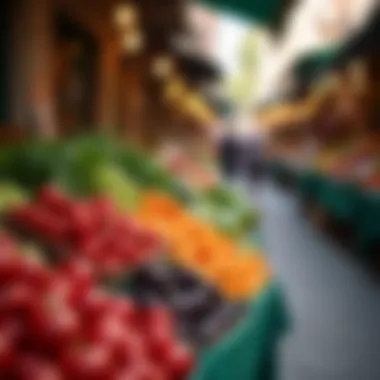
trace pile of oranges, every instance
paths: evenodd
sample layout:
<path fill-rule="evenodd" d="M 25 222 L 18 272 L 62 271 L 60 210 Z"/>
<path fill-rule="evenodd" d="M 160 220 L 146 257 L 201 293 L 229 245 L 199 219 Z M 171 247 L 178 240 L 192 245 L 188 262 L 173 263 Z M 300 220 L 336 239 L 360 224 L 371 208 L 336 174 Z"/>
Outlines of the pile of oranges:
<path fill-rule="evenodd" d="M 216 286 L 227 298 L 235 300 L 244 300 L 261 290 L 267 283 L 270 277 L 270 270 L 264 257 L 258 252 L 253 250 L 245 251 L 237 243 L 223 235 L 210 225 L 199 220 L 182 206 L 169 196 L 154 192 L 148 192 L 143 197 L 137 215 L 138 220 L 163 236 L 169 246 L 169 251 L 176 262 L 188 267 Z"/>

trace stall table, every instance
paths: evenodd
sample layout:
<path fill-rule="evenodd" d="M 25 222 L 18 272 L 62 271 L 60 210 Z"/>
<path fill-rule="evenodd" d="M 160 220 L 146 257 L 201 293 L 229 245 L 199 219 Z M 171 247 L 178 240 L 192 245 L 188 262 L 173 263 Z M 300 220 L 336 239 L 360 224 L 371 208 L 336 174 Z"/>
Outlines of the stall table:
<path fill-rule="evenodd" d="M 230 380 L 234 379 L 245 380 L 273 380 L 277 378 L 277 345 L 287 326 L 287 314 L 285 310 L 284 300 L 279 285 L 273 282 L 262 293 L 251 302 L 245 319 L 240 323 L 216 346 L 206 349 L 201 354 L 195 371 L 189 379 L 193 380 Z"/>
<path fill-rule="evenodd" d="M 361 193 L 360 201 L 356 218 L 358 250 L 368 258 L 380 244 L 380 192 L 366 192 Z"/>
<path fill-rule="evenodd" d="M 201 354 L 196 369 L 190 379 L 195 380 L 230 380 L 234 379 L 245 380 L 277 380 L 277 345 L 289 326 L 289 316 L 286 306 L 284 296 L 278 283 L 274 280 L 260 294 L 250 301 L 245 318 L 238 324 L 219 342 L 214 346 L 207 348 Z M 265 245 L 262 232 L 259 228 L 251 233 L 250 239 L 253 245 L 264 249 Z"/>

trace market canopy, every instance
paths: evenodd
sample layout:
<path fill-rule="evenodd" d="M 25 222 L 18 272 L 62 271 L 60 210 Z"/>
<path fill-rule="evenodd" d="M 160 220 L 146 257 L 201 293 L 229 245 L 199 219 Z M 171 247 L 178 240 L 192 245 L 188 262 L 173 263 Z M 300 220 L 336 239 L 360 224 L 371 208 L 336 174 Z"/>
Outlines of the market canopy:
<path fill-rule="evenodd" d="M 293 73 L 296 79 L 303 82 L 311 82 L 327 72 L 336 68 L 343 67 L 353 59 L 363 56 L 375 53 L 380 53 L 380 6 L 378 6 L 366 24 L 358 31 L 353 34 L 339 45 L 335 46 L 331 46 L 313 51 L 300 57 L 293 67 Z"/>
<path fill-rule="evenodd" d="M 212 7 L 243 18 L 248 21 L 253 22 L 258 22 L 258 23 L 270 26 L 278 26 L 283 20 L 285 13 L 294 2 L 294 0 L 198 0 L 201 2 Z"/>
<path fill-rule="evenodd" d="M 380 51 L 380 5 L 372 16 L 368 23 L 358 32 L 350 38 L 348 40 L 344 45 L 341 53 L 338 60 L 341 64 L 345 64 L 352 59 L 358 57 L 376 52 L 379 53 Z"/>
<path fill-rule="evenodd" d="M 336 46 L 326 48 L 313 51 L 307 54 L 302 56 L 295 64 L 293 68 L 293 74 L 297 81 L 305 83 L 306 82 L 311 82 L 335 67 L 336 64 L 341 53 L 341 48 Z"/>

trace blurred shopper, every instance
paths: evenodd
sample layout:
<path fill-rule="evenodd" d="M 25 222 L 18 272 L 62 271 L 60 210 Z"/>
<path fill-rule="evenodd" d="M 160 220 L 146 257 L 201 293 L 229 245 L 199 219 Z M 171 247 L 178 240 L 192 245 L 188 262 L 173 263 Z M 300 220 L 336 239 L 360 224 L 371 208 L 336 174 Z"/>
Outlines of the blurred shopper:
<path fill-rule="evenodd" d="M 258 133 L 254 132 L 248 140 L 247 140 L 245 149 L 246 161 L 245 168 L 247 176 L 250 181 L 255 181 L 261 179 L 264 173 L 263 143 L 262 136 Z"/>
<path fill-rule="evenodd" d="M 241 145 L 237 137 L 230 131 L 222 135 L 220 142 L 219 150 L 221 169 L 223 174 L 226 179 L 231 180 L 235 179 L 238 176 L 241 163 L 242 152 Z"/>

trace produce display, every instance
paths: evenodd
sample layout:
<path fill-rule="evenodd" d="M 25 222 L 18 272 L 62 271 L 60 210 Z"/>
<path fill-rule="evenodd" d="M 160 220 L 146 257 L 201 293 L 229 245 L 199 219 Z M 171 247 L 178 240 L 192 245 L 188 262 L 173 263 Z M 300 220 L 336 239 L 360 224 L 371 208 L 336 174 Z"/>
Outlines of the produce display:
<path fill-rule="evenodd" d="M 192 201 L 194 197 L 194 193 L 175 178 L 158 163 L 143 152 L 134 149 L 130 147 L 126 150 L 124 146 L 118 153 L 117 162 L 124 171 L 143 189 L 157 189 L 171 195 L 183 203 L 188 203 Z"/>
<path fill-rule="evenodd" d="M 326 172 L 326 174 L 335 179 L 358 182 L 365 181 L 368 176 L 372 173 L 376 164 L 378 145 L 377 140 L 373 141 L 365 139 L 353 141 L 349 147 L 343 152 L 337 155 Z"/>
<path fill-rule="evenodd" d="M 365 179 L 361 185 L 361 187 L 363 190 L 376 193 L 380 191 L 380 175 L 379 164 L 377 163 L 374 169 Z"/>
<path fill-rule="evenodd" d="M 133 274 L 129 284 L 132 294 L 144 304 L 164 303 L 176 314 L 177 322 L 188 341 L 192 342 L 193 346 L 200 348 L 214 343 L 244 315 L 244 305 L 226 301 L 211 285 L 204 282 L 197 276 L 186 269 L 171 263 L 160 261 L 139 269 Z"/>
<path fill-rule="evenodd" d="M 94 177 L 94 181 L 97 193 L 105 194 L 113 200 L 117 206 L 119 208 L 125 211 L 135 208 L 139 201 L 139 191 L 136 185 L 121 168 L 115 165 L 109 165 L 105 164 L 97 169 Z"/>
<path fill-rule="evenodd" d="M 0 305 L 1 309 L 0 332 L 1 339 L 0 362 L 0 379 L 40 380 L 63 379 L 77 380 L 166 379 L 185 379 L 193 366 L 193 358 L 189 349 L 177 338 L 172 318 L 168 310 L 161 307 L 140 307 L 132 299 L 116 297 L 106 293 L 92 283 L 84 273 L 76 273 L 75 277 L 65 272 L 53 271 L 40 262 L 22 254 L 12 239 L 1 233 L 0 238 L 0 255 L 2 264 L 0 268 Z"/>
<path fill-rule="evenodd" d="M 234 238 L 244 238 L 258 223 L 259 217 L 257 212 L 243 202 L 230 190 L 220 186 L 218 187 L 214 186 L 200 193 L 198 200 L 193 207 L 193 212 L 203 220 L 219 229 L 222 232 Z"/>
<path fill-rule="evenodd" d="M 4 212 L 14 207 L 27 201 L 28 198 L 25 192 L 17 186 L 9 183 L 2 183 L 0 186 L 0 212 Z"/>
<path fill-rule="evenodd" d="M 336 150 L 322 151 L 317 157 L 315 163 L 315 167 L 318 171 L 322 172 L 326 172 L 332 169 L 337 162 L 339 162 L 341 157 L 345 152 L 344 150 L 338 149 L 340 150 Z"/>
<path fill-rule="evenodd" d="M 164 150 L 160 155 L 160 160 L 166 169 L 174 176 L 181 179 L 181 180 L 190 187 L 199 190 L 206 189 L 215 186 L 218 182 L 218 178 L 215 173 L 201 166 L 188 156 L 184 154 L 182 150 L 171 147 L 171 148 Z"/>
<path fill-rule="evenodd" d="M 332 237 L 349 242 L 358 258 L 366 264 L 375 265 L 378 261 L 378 249 L 380 242 L 380 220 L 379 216 L 380 192 L 380 158 L 379 154 L 380 140 L 378 132 L 367 130 L 361 130 L 340 140 L 322 141 L 315 139 L 314 154 L 314 164 L 304 168 L 302 172 L 297 172 L 294 165 L 285 161 L 282 156 L 277 156 L 273 164 L 272 174 L 277 178 L 286 177 L 297 190 L 311 214 L 321 216 L 324 228 Z M 301 156 L 298 161 L 303 161 Z"/>
<path fill-rule="evenodd" d="M 221 231 L 233 237 L 241 238 L 254 228 L 257 223 L 258 216 L 255 211 L 250 208 L 236 196 L 234 192 L 224 186 L 220 185 L 220 181 L 216 175 L 210 170 L 203 168 L 183 153 L 180 149 L 171 147 L 161 154 L 161 161 L 168 171 L 178 178 L 189 187 L 198 190 L 198 195 L 192 203 L 192 210 L 202 219 L 215 226 Z"/>
<path fill-rule="evenodd" d="M 61 187 L 74 194 L 87 196 L 96 194 L 99 190 L 99 181 L 101 186 L 112 186 L 113 179 L 107 180 L 108 174 L 102 174 L 104 167 L 117 168 L 116 170 L 124 173 L 139 189 L 147 189 L 154 188 L 165 192 L 185 203 L 190 202 L 195 195 L 171 175 L 148 154 L 109 137 L 101 135 L 91 135 L 53 142 L 35 142 L 31 141 L 2 149 L 0 156 L 0 180 L 14 183 L 29 191 L 34 191 L 47 183 L 54 182 L 58 183 Z"/>
<path fill-rule="evenodd" d="M 55 183 L 71 194 L 87 197 L 100 194 L 109 196 L 120 209 L 127 210 L 134 209 L 138 205 L 140 194 L 153 189 L 166 193 L 182 203 L 191 206 L 198 216 L 217 227 L 223 232 L 239 239 L 253 228 L 257 220 L 256 213 L 234 197 L 231 191 L 219 186 L 209 184 L 206 190 L 196 193 L 172 175 L 147 154 L 108 137 L 95 135 L 82 137 L 50 143 L 46 142 L 31 142 L 3 149 L 0 155 L 0 181 L 14 183 L 19 186 L 27 193 L 33 193 L 48 183 Z"/>
<path fill-rule="evenodd" d="M 56 188 L 50 187 L 44 187 L 33 202 L 14 208 L 8 213 L 7 218 L 10 224 L 27 236 L 47 244 L 54 249 L 54 261 L 63 261 L 70 257 L 84 259 L 94 272 L 100 275 L 121 275 L 127 270 L 144 262 L 160 250 L 160 240 L 157 235 L 147 229 L 140 226 L 129 217 L 116 211 L 112 203 L 106 198 L 99 198 L 80 200 L 71 198 Z"/>
<path fill-rule="evenodd" d="M 0 152 L 0 181 L 13 184 L 19 186 L 26 192 L 32 192 L 51 180 L 58 172 L 59 165 L 61 165 L 63 156 L 63 144 L 59 142 L 49 143 L 35 141 L 31 141 L 11 146 L 2 148 Z"/>
<path fill-rule="evenodd" d="M 269 283 L 271 274 L 264 256 L 252 246 L 248 238 L 258 222 L 258 215 L 228 189 L 211 181 L 202 190 L 190 189 L 147 154 L 104 136 L 85 136 L 53 143 L 31 142 L 3 149 L 0 153 L 0 198 L 1 228 L 13 237 L 0 232 L 0 307 L 3 312 L 0 318 L 0 379 L 109 380 L 182 380 L 197 376 L 206 351 L 210 352 L 229 343 L 227 337 L 252 324 L 255 314 L 252 310 L 253 301 Z"/>
<path fill-rule="evenodd" d="M 144 195 L 137 216 L 139 220 L 154 229 L 165 238 L 169 245 L 171 254 L 176 261 L 190 268 L 213 284 L 228 298 L 236 300 L 246 299 L 261 290 L 267 282 L 270 276 L 270 272 L 266 262 L 262 255 L 253 250 L 246 252 L 233 241 L 208 224 L 201 221 L 171 198 L 163 194 L 152 192 Z"/>

